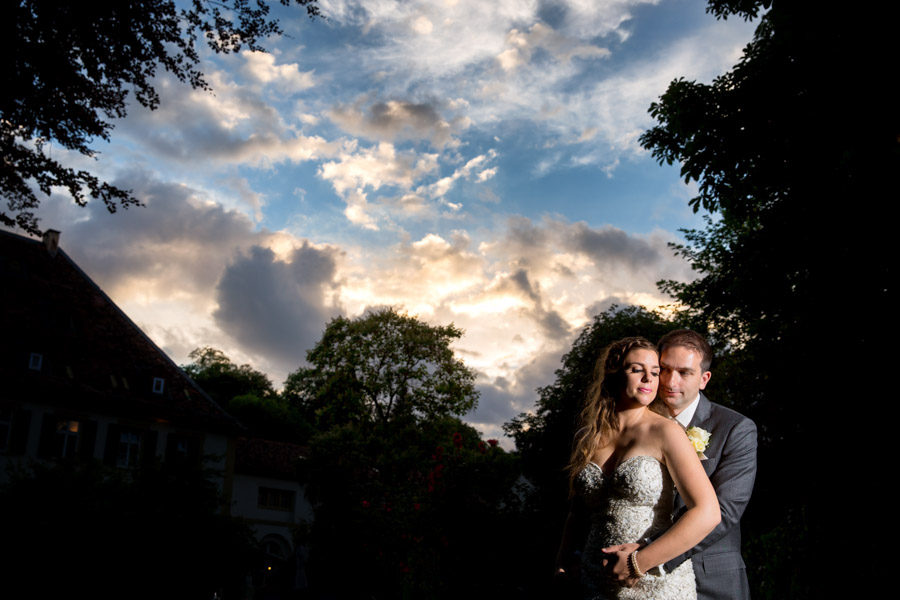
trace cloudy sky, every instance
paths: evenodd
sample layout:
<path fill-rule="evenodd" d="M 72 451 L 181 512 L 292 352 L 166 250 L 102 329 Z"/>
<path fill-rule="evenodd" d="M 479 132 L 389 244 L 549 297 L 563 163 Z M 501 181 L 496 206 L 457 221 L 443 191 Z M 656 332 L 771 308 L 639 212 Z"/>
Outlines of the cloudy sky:
<path fill-rule="evenodd" d="M 176 362 L 185 363 L 191 349 L 207 344 L 268 373 L 277 386 L 296 368 L 334 315 L 359 316 L 367 307 L 390 305 L 436 324 L 454 323 L 466 331 L 455 350 L 479 374 L 480 406 L 465 418 L 488 437 L 499 437 L 501 423 L 533 406 L 536 386 L 550 384 L 562 354 L 592 316 L 613 303 L 657 306 L 667 302 L 654 283 L 662 278 L 691 279 L 691 270 L 666 247 L 682 228 L 702 225 L 686 204 L 695 191 L 678 179 L 677 167 L 661 167 L 637 144 L 640 133 L 652 124 L 646 109 L 676 76 L 708 81 L 735 63 L 754 26 L 736 19 L 717 21 L 706 13 L 704 0 L 320 0 L 326 20 L 309 21 L 302 10 L 276 8 L 286 35 L 267 44 L 271 52 L 204 57 L 202 65 L 214 92 L 196 91 L 162 75 L 157 82 L 163 101 L 156 112 L 134 106 L 94 161 L 53 149 L 54 157 L 88 168 L 137 194 L 146 206 L 110 215 L 99 205 L 78 208 L 58 192 L 41 208 L 42 226 L 62 230 L 61 246 Z"/>

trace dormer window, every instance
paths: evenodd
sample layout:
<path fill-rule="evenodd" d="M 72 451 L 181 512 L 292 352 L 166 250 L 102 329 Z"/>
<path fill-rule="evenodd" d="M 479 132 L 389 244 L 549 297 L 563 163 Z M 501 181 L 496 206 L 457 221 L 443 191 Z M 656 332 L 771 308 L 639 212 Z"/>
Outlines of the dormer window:
<path fill-rule="evenodd" d="M 38 353 L 31 353 L 29 360 L 29 369 L 33 370 L 40 371 L 42 367 L 42 354 Z"/>
<path fill-rule="evenodd" d="M 163 394 L 165 381 L 163 378 L 155 377 L 153 381 L 153 393 L 158 394 Z"/>

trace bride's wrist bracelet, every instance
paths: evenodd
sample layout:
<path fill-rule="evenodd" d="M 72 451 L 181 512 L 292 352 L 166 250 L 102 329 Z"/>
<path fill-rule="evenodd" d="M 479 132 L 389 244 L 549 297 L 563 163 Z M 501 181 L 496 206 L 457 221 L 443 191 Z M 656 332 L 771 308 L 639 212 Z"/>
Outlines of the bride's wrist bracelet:
<path fill-rule="evenodd" d="M 629 555 L 629 563 L 633 572 L 636 578 L 640 578 L 644 576 L 644 572 L 641 571 L 639 567 L 637 562 L 637 558 L 638 550 L 636 550 Z"/>

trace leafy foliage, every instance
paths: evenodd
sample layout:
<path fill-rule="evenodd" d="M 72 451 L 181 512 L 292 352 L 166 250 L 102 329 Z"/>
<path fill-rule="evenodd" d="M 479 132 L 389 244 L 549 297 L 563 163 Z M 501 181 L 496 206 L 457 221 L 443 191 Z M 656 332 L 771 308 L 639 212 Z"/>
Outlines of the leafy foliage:
<path fill-rule="evenodd" d="M 809 429 L 804 407 L 783 397 L 785 390 L 801 387 L 803 376 L 791 365 L 816 363 L 821 348 L 835 343 L 834 332 L 824 325 L 832 320 L 834 307 L 841 307 L 841 345 L 867 347 L 877 346 L 880 328 L 876 316 L 887 310 L 891 263 L 877 258 L 886 256 L 890 235 L 870 218 L 890 201 L 886 176 L 898 168 L 897 118 L 885 118 L 881 110 L 889 97 L 876 78 L 837 86 L 834 78 L 854 72 L 859 64 L 876 59 L 878 34 L 870 29 L 871 16 L 840 15 L 829 11 L 810 11 L 794 3 L 776 3 L 762 18 L 738 65 L 709 85 L 677 79 L 650 111 L 659 123 L 644 134 L 640 141 L 662 162 L 679 162 L 684 179 L 698 181 L 700 194 L 691 201 L 694 208 L 718 213 L 703 230 L 686 231 L 687 244 L 675 246 L 702 276 L 691 283 L 662 282 L 662 287 L 723 337 L 731 339 L 747 373 L 759 373 L 753 382 L 744 383 L 756 396 L 743 402 L 761 423 L 769 440 L 797 445 Z M 716 3 L 731 11 L 750 3 Z M 847 204 L 854 201 L 865 202 L 866 211 Z M 782 453 L 802 448 L 784 447 Z"/>
<path fill-rule="evenodd" d="M 328 324 L 322 338 L 306 356 L 311 366 L 299 369 L 286 380 L 284 395 L 305 415 L 313 417 L 320 428 L 347 423 L 374 423 L 381 426 L 400 421 L 420 421 L 451 415 L 461 415 L 476 407 L 478 394 L 474 386 L 474 373 L 454 356 L 449 344 L 463 334 L 456 326 L 430 326 L 409 315 L 400 314 L 391 309 L 380 309 L 353 320 L 342 317 L 335 318 Z"/>
<path fill-rule="evenodd" d="M 247 364 L 236 365 L 220 350 L 203 346 L 192 351 L 189 356 L 194 362 L 181 366 L 190 377 L 219 404 L 249 428 L 252 435 L 288 441 L 305 441 L 311 434 L 310 426 L 293 407 L 276 392 L 268 376 Z"/>
<path fill-rule="evenodd" d="M 663 288 L 710 322 L 714 329 L 744 345 L 760 339 L 792 350 L 802 350 L 801 338 L 814 335 L 830 304 L 846 302 L 850 318 L 859 323 L 861 303 L 886 301 L 887 261 L 874 261 L 868 273 L 859 267 L 886 250 L 888 235 L 870 220 L 869 211 L 888 201 L 886 175 L 897 168 L 899 123 L 880 111 L 889 98 L 876 79 L 853 81 L 853 85 L 835 85 L 836 77 L 846 76 L 867 60 L 877 60 L 877 49 L 868 39 L 879 39 L 867 26 L 872 16 L 849 17 L 828 11 L 809 11 L 801 5 L 779 3 L 763 16 L 739 64 L 709 85 L 677 79 L 649 110 L 658 123 L 641 137 L 642 144 L 661 162 L 680 162 L 682 177 L 699 182 L 699 195 L 691 201 L 692 207 L 718 213 L 702 231 L 687 231 L 687 244 L 676 247 L 702 276 L 691 283 L 664 282 Z M 724 2 L 712 4 L 718 14 L 768 5 L 762 2 Z M 865 199 L 867 212 L 846 204 L 855 198 Z M 857 327 L 854 335 L 871 336 L 867 328 Z"/>
<path fill-rule="evenodd" d="M 9 213 L 0 211 L 0 223 L 40 233 L 34 211 L 41 202 L 31 183 L 47 196 L 54 187 L 62 187 L 82 206 L 91 198 L 102 200 L 110 212 L 139 203 L 129 192 L 101 180 L 87 171 L 67 167 L 52 157 L 50 149 L 53 143 L 91 158 L 95 154 L 90 145 L 93 138 L 109 139 L 113 119 L 126 117 L 129 91 L 142 106 L 156 109 L 160 99 L 153 82 L 159 67 L 195 88 L 210 89 L 199 68 L 198 44 L 202 40 L 216 53 L 238 52 L 243 48 L 262 51 L 261 39 L 280 32 L 277 22 L 269 18 L 270 6 L 266 0 L 227 0 L 221 2 L 194 0 L 179 7 L 174 0 L 125 0 L 114 2 L 71 3 L 64 0 L 26 0 L 2 3 L 0 15 L 11 43 L 2 63 L 2 93 L 0 97 L 0 154 L 4 157 L 0 173 L 0 193 L 6 200 Z M 315 0 L 293 0 L 312 17 L 320 13 Z M 288 6 L 291 0 L 278 0 Z"/>
<path fill-rule="evenodd" d="M 895 200 L 893 175 L 898 169 L 900 126 L 882 60 L 897 54 L 890 46 L 898 10 L 894 3 L 865 11 L 818 10 L 804 3 L 712 0 L 709 11 L 722 19 L 733 13 L 748 18 L 768 7 L 739 63 L 708 85 L 678 78 L 649 110 L 657 122 L 640 140 L 660 162 L 680 163 L 683 178 L 699 182 L 699 195 L 690 202 L 695 210 L 711 211 L 705 229 L 686 232 L 687 243 L 675 247 L 701 275 L 694 282 L 661 282 L 661 286 L 729 342 L 727 398 L 759 424 L 761 439 L 757 490 L 743 523 L 751 556 L 762 560 L 749 563 L 753 597 L 806 597 L 821 578 L 805 572 L 810 550 L 837 535 L 827 515 L 813 512 L 813 498 L 833 497 L 833 490 L 816 490 L 821 450 L 832 442 L 813 438 L 832 428 L 815 421 L 815 415 L 839 414 L 845 394 L 854 395 L 851 378 L 818 394 L 808 371 L 817 365 L 855 360 L 842 350 L 874 351 L 882 345 L 882 318 L 891 308 L 888 299 L 893 264 L 886 259 L 892 234 L 879 218 Z M 776 560 L 778 543 L 791 539 L 792 560 Z M 759 494 L 776 488 L 779 494 Z"/>
<path fill-rule="evenodd" d="M 189 355 L 193 362 L 182 366 L 183 370 L 217 402 L 223 406 L 227 406 L 232 398 L 250 394 L 263 398 L 274 397 L 276 393 L 268 376 L 246 364 L 237 366 L 220 350 L 210 347 L 195 348 Z"/>

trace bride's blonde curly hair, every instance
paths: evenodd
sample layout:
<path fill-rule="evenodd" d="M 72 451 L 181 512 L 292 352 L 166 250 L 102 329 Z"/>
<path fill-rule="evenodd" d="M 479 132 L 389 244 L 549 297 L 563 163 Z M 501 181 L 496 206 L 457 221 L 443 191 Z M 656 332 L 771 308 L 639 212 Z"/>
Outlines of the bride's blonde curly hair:
<path fill-rule="evenodd" d="M 579 428 L 576 432 L 571 457 L 566 469 L 568 473 L 571 493 L 575 476 L 588 465 L 596 449 L 610 443 L 613 432 L 619 429 L 619 421 L 615 408 L 625 386 L 624 363 L 625 359 L 630 352 L 637 349 L 644 349 L 657 353 L 657 347 L 644 337 L 626 337 L 607 346 L 596 361 L 593 378 L 586 395 L 585 404 L 579 416 Z M 651 403 L 651 409 L 662 414 L 662 408 L 658 401 Z"/>

